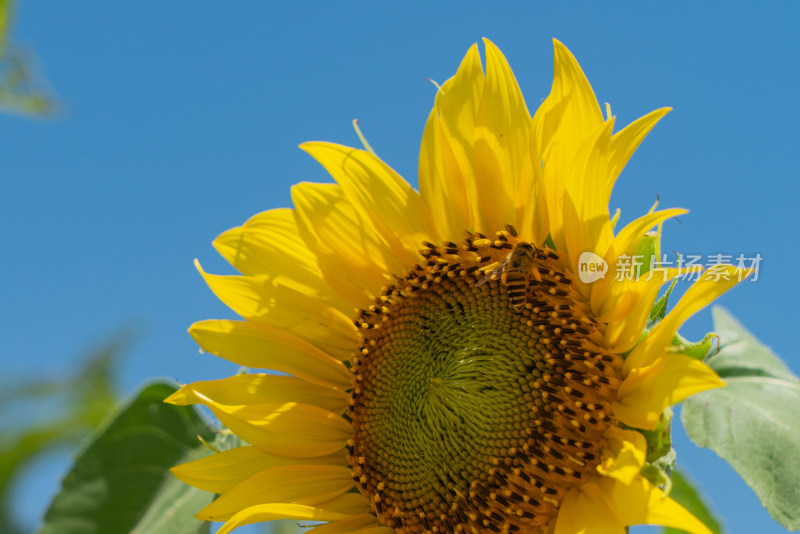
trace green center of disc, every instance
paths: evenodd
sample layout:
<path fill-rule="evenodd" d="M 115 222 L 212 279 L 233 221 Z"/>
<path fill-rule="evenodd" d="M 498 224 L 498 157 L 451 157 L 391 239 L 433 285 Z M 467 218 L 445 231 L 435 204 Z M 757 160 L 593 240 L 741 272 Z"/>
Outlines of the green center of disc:
<path fill-rule="evenodd" d="M 491 458 L 510 447 L 521 447 L 524 443 L 524 421 L 530 418 L 531 385 L 540 372 L 532 366 L 536 360 L 535 343 L 529 348 L 525 340 L 535 340 L 533 329 L 524 325 L 524 316 L 513 314 L 503 289 L 496 282 L 477 289 L 468 288 L 463 280 L 445 282 L 399 307 L 386 334 L 379 338 L 377 350 L 380 360 L 365 375 L 371 407 L 363 414 L 375 423 L 371 444 L 381 467 L 388 473 L 403 472 L 403 479 L 391 482 L 392 489 L 407 491 L 412 484 L 422 500 L 436 502 L 442 478 L 451 480 L 449 490 L 468 491 L 466 472 L 487 473 L 491 466 Z"/>

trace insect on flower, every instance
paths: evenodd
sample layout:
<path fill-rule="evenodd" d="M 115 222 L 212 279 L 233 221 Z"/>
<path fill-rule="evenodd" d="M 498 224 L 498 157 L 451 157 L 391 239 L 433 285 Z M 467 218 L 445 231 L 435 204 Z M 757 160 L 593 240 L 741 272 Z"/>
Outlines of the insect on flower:
<path fill-rule="evenodd" d="M 513 248 L 505 260 L 500 263 L 497 267 L 487 273 L 477 282 L 476 287 L 480 286 L 488 280 L 495 280 L 499 278 L 502 284 L 506 287 L 507 293 L 512 309 L 517 313 L 522 312 L 527 301 L 527 294 L 528 282 L 531 277 L 538 281 L 542 279 L 535 267 L 534 256 L 537 250 L 535 246 L 526 242 L 519 242 Z M 510 225 L 507 229 L 511 235 L 516 236 L 516 231 Z"/>

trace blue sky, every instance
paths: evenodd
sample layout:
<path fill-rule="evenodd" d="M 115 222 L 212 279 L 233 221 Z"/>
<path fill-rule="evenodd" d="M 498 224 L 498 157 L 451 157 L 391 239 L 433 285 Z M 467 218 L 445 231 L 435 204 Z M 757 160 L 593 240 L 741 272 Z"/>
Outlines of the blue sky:
<path fill-rule="evenodd" d="M 136 324 L 140 335 L 119 372 L 120 388 L 128 394 L 149 377 L 164 376 L 184 382 L 227 376 L 236 367 L 199 351 L 185 331 L 193 321 L 234 316 L 207 289 L 191 263 L 197 257 L 209 272 L 232 272 L 209 244 L 215 236 L 262 210 L 290 205 L 289 186 L 300 181 L 330 181 L 319 166 L 295 147 L 306 139 L 358 144 L 350 123 L 357 117 L 368 140 L 382 158 L 415 184 L 420 136 L 436 90 L 426 78 L 443 81 L 452 74 L 469 45 L 486 35 L 502 48 L 515 72 L 532 111 L 548 93 L 552 74 L 552 37 L 562 40 L 579 59 L 601 102 L 610 102 L 620 126 L 662 105 L 676 108 L 657 127 L 623 173 L 612 198 L 612 208 L 621 208 L 623 223 L 645 212 L 659 194 L 662 207 L 685 207 L 691 213 L 665 225 L 664 249 L 699 254 L 762 254 L 759 281 L 741 285 L 719 301 L 798 371 L 800 360 L 791 343 L 798 291 L 797 200 L 800 195 L 797 126 L 799 122 L 800 4 L 793 2 L 728 3 L 576 3 L 554 6 L 539 2 L 268 3 L 254 2 L 77 3 L 21 1 L 17 11 L 15 41 L 34 50 L 61 103 L 61 114 L 50 122 L 0 115 L 1 156 L 0 235 L 5 251 L 0 267 L 1 362 L 4 376 L 57 375 L 76 365 L 75 359 L 125 325 Z M 678 434 L 679 461 L 690 468 L 735 533 L 784 531 L 759 506 L 758 500 L 713 453 L 697 449 Z M 34 518 L 55 488 L 65 460 L 53 459 L 25 484 L 21 513 Z M 697 315 L 682 332 L 697 339 L 712 327 L 708 311 Z"/>

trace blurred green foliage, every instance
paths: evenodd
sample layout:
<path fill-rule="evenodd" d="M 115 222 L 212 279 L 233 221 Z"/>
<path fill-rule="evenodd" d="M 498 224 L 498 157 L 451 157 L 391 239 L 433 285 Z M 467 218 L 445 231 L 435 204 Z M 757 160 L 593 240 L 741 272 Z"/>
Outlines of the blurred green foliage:
<path fill-rule="evenodd" d="M 50 376 L 22 378 L 5 376 L 0 383 L 0 411 L 3 415 L 1 422 L 4 430 L 0 436 L 0 528 L 0 534 L 16 534 L 24 530 L 16 521 L 11 504 L 15 483 L 26 468 L 47 453 L 62 447 L 74 448 L 104 419 L 117 403 L 119 397 L 114 385 L 114 370 L 121 355 L 131 340 L 130 332 L 124 331 L 90 354 L 72 371 L 55 378 Z"/>
<path fill-rule="evenodd" d="M 11 35 L 14 7 L 12 0 L 0 0 L 0 110 L 38 117 L 47 116 L 53 114 L 56 108 L 56 102 L 43 76 L 37 71 L 33 57 L 11 41 Z"/>

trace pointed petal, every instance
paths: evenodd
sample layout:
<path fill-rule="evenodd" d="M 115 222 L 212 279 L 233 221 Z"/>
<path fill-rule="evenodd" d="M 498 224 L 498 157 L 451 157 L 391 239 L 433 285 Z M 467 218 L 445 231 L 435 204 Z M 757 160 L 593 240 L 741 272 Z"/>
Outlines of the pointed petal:
<path fill-rule="evenodd" d="M 186 385 L 167 398 L 165 402 L 178 405 L 201 404 L 209 408 L 220 421 L 225 426 L 244 440 L 270 454 L 302 458 L 330 455 L 342 451 L 353 430 L 351 424 L 339 415 L 315 406 L 296 403 L 266 403 L 254 405 L 225 405 L 207 397 L 192 389 L 191 385 Z"/>
<path fill-rule="evenodd" d="M 443 159 L 450 146 L 444 146 L 440 137 L 439 119 L 434 107 L 430 113 L 424 129 L 420 149 L 418 169 L 420 195 L 431 210 L 434 225 L 436 229 L 437 241 L 448 239 L 450 235 L 454 235 L 458 226 L 459 209 L 457 204 L 454 210 L 450 210 L 446 181 L 453 178 L 459 180 L 459 176 L 453 177 L 443 171 L 444 164 Z M 456 192 L 466 198 L 463 187 Z M 465 206 L 465 200 L 459 204 Z"/>
<path fill-rule="evenodd" d="M 529 136 L 530 116 L 515 77 L 501 51 L 489 39 L 484 39 L 487 58 L 486 79 L 475 123 L 474 158 L 475 180 L 480 201 L 482 228 L 491 231 L 503 228 L 505 224 L 516 223 L 516 209 L 514 197 L 516 186 L 523 169 L 530 166 L 529 151 Z"/>
<path fill-rule="evenodd" d="M 588 251 L 603 257 L 611 243 L 613 236 L 607 204 L 600 199 L 608 170 L 608 154 L 610 137 L 613 126 L 613 120 L 600 124 L 586 139 L 574 156 L 573 163 L 564 180 L 564 210 L 563 214 L 564 236 L 567 254 L 567 261 L 577 274 L 579 268 L 578 259 L 581 254 Z M 593 291 L 592 286 L 577 279 L 576 282 L 584 295 L 588 295 Z"/>
<path fill-rule="evenodd" d="M 625 534 L 626 529 L 609 507 L 605 499 L 596 484 L 590 483 L 571 490 L 565 497 L 560 506 L 555 526 L 555 534 Z"/>
<path fill-rule="evenodd" d="M 626 430 L 616 427 L 610 427 L 605 435 L 608 441 L 608 446 L 604 449 L 602 461 L 597 468 L 598 472 L 627 484 L 631 483 L 639 474 L 645 463 L 647 448 L 645 437 L 639 432 L 631 430 Z"/>
<path fill-rule="evenodd" d="M 561 125 L 567 128 L 569 132 L 578 134 L 577 139 L 581 139 L 603 121 L 602 112 L 592 88 L 576 59 L 563 43 L 554 38 L 554 76 L 551 94 L 561 98 L 569 96 L 571 100 L 569 113 L 561 118 L 569 124 Z"/>
<path fill-rule="evenodd" d="M 323 465 L 337 465 L 343 467 L 348 465 L 344 452 L 331 455 L 309 458 L 295 458 L 270 454 L 252 446 L 243 446 L 213 454 L 195 461 L 173 467 L 169 470 L 178 478 L 184 482 L 205 491 L 221 494 L 247 479 L 257 472 L 276 467 L 290 465 L 308 464 Z"/>
<path fill-rule="evenodd" d="M 440 239 L 454 241 L 460 239 L 465 230 L 475 230 L 473 207 L 478 200 L 473 175 L 473 144 L 475 119 L 484 84 L 484 77 L 477 45 L 473 44 L 462 61 L 454 77 L 443 84 L 437 93 L 435 105 L 426 124 L 420 151 L 419 174 L 420 194 L 430 208 Z"/>
<path fill-rule="evenodd" d="M 339 513 L 347 514 L 351 516 L 361 515 L 369 511 L 369 502 L 364 496 L 356 492 L 351 492 L 326 502 L 321 506 L 328 510 Z"/>
<path fill-rule="evenodd" d="M 712 369 L 702 362 L 683 354 L 670 353 L 657 358 L 654 363 L 646 368 L 633 368 L 621 384 L 613 407 L 615 415 L 624 423 L 633 427 L 648 429 L 654 429 L 664 409 L 681 401 L 689 396 L 699 392 L 724 386 L 725 384 Z"/>
<path fill-rule="evenodd" d="M 274 284 L 270 281 L 258 276 L 236 276 L 214 275 L 205 273 L 196 261 L 196 266 L 210 288 L 220 300 L 234 311 L 247 320 L 287 330 L 304 339 L 322 350 L 338 357 L 343 360 L 348 358 L 353 349 L 357 347 L 360 339 L 351 319 L 338 310 L 326 305 L 313 297 L 288 287 Z"/>
<path fill-rule="evenodd" d="M 303 339 L 282 329 L 243 321 L 208 320 L 196 323 L 190 328 L 189 333 L 204 350 L 243 366 L 268 369 L 291 374 L 318 385 L 344 389 L 350 385 L 350 375 L 344 364 Z"/>
<path fill-rule="evenodd" d="M 677 208 L 647 214 L 633 221 L 624 227 L 615 238 L 605 258 L 609 268 L 609 274 L 604 278 L 593 283 L 591 298 L 591 304 L 601 320 L 609 323 L 605 333 L 606 345 L 612 352 L 623 353 L 629 351 L 640 339 L 653 304 L 662 285 L 678 274 L 678 270 L 658 267 L 638 279 L 629 280 L 622 276 L 618 276 L 619 270 L 631 268 L 633 261 L 641 261 L 645 258 L 635 258 L 640 241 L 650 229 L 667 219 L 686 212 Z M 623 300 L 631 302 L 622 316 L 619 303 Z"/>
<path fill-rule="evenodd" d="M 532 121 L 531 125 L 529 149 L 530 167 L 530 175 L 523 173 L 518 183 L 516 196 L 517 224 L 517 229 L 522 239 L 538 245 L 543 244 L 550 232 L 550 208 L 547 203 L 547 192 L 545 188 L 543 173 L 541 166 L 542 162 L 537 141 L 533 130 L 534 126 Z"/>
<path fill-rule="evenodd" d="M 653 279 L 649 280 L 631 281 L 614 285 L 612 296 L 607 297 L 608 301 L 626 302 L 628 305 L 624 307 L 608 308 L 605 316 L 600 316 L 599 320 L 607 320 L 602 317 L 607 317 L 608 323 L 605 334 L 605 346 L 610 350 L 619 354 L 629 351 L 640 339 L 647 323 L 650 311 L 664 282 L 672 279 L 676 274 L 676 270 L 670 270 L 663 273 L 653 275 Z"/>
<path fill-rule="evenodd" d="M 216 238 L 213 243 L 218 252 L 241 273 L 247 275 L 263 275 L 284 285 L 295 286 L 303 292 L 314 294 L 326 301 L 336 300 L 339 307 L 341 302 L 336 299 L 323 279 L 314 254 L 310 251 L 300 235 L 293 210 L 283 208 L 263 212 L 252 217 L 241 226 L 230 229 Z"/>
<path fill-rule="evenodd" d="M 398 258 L 409 267 L 422 260 L 418 252 L 422 242 L 429 238 L 433 227 L 427 207 L 410 185 L 391 168 L 371 153 L 340 145 L 329 143 L 313 142 L 304 144 L 300 146 L 326 169 L 342 188 L 354 206 L 365 215 Z"/>
<path fill-rule="evenodd" d="M 367 216 L 349 202 L 340 186 L 333 184 L 299 183 L 292 188 L 292 196 L 296 209 L 295 215 L 300 233 L 307 245 L 318 258 L 319 266 L 327 283 L 343 296 L 356 308 L 367 307 L 383 286 L 387 285 L 389 273 L 401 273 L 406 268 L 375 229 Z"/>
<path fill-rule="evenodd" d="M 351 519 L 344 519 L 318 526 L 307 531 L 308 533 L 321 534 L 393 534 L 397 531 L 381 525 L 374 515 L 370 514 L 366 514 L 359 517 L 355 517 Z"/>
<path fill-rule="evenodd" d="M 318 299 L 342 311 L 350 312 L 352 307 L 326 283 L 317 264 L 317 259 L 301 238 L 296 224 L 293 210 L 285 209 L 278 209 L 259 214 L 251 218 L 242 226 L 231 229 L 218 236 L 213 243 L 218 252 L 244 275 L 259 275 L 275 284 L 287 286 L 305 294 L 313 295 Z"/>
<path fill-rule="evenodd" d="M 619 175 L 636 149 L 659 120 L 669 112 L 672 108 L 660 108 L 636 120 L 614 135 L 611 140 L 611 150 L 609 164 L 609 172 L 604 201 L 608 205 L 615 182 Z"/>
<path fill-rule="evenodd" d="M 541 156 L 545 188 L 550 209 L 550 234 L 558 250 L 565 250 L 565 245 L 563 234 L 563 210 L 565 186 L 564 179 L 571 168 L 576 155 L 582 143 L 603 121 L 602 114 L 593 91 L 581 68 L 569 50 L 560 41 L 554 40 L 554 78 L 550 94 L 539 108 L 534 116 L 532 128 L 538 143 L 538 152 Z"/>
<path fill-rule="evenodd" d="M 216 534 L 227 534 L 239 527 L 244 525 L 281 519 L 293 519 L 309 521 L 332 521 L 349 518 L 351 514 L 340 513 L 305 505 L 278 503 L 272 503 L 253 506 L 239 512 L 232 517 L 218 530 Z"/>
<path fill-rule="evenodd" d="M 633 368 L 648 366 L 664 352 L 665 348 L 669 346 L 674 335 L 682 324 L 690 317 L 749 275 L 750 271 L 724 265 L 720 265 L 703 273 L 698 280 L 689 288 L 676 305 L 648 334 L 633 350 L 625 362 L 623 368 L 624 376 Z"/>
<path fill-rule="evenodd" d="M 638 477 L 632 484 L 626 485 L 610 479 L 605 479 L 600 482 L 601 490 L 608 500 L 611 507 L 623 523 L 627 525 L 634 525 L 645 524 L 660 525 L 680 529 L 692 534 L 712 534 L 706 526 L 680 505 L 669 497 L 665 497 L 662 490 L 654 486 L 642 477 Z"/>
<path fill-rule="evenodd" d="M 239 511 L 262 503 L 289 503 L 302 504 L 315 507 L 344 494 L 355 486 L 350 467 L 318 465 L 289 465 L 267 469 L 251 476 L 213 501 L 195 516 L 199 519 L 213 521 L 223 521 L 229 519 Z"/>
<path fill-rule="evenodd" d="M 569 170 L 570 164 L 569 156 L 577 151 L 580 144 L 600 123 L 604 122 L 601 110 L 591 86 L 577 61 L 570 51 L 558 40 L 554 39 L 554 76 L 550 93 L 534 117 L 535 130 L 542 145 L 539 151 L 547 164 L 564 173 Z"/>
<path fill-rule="evenodd" d="M 252 217 L 243 225 L 227 231 L 216 238 L 213 244 L 219 253 L 243 274 L 254 275 L 282 271 L 274 269 L 271 261 L 273 257 L 282 256 L 288 261 L 298 266 L 300 278 L 318 278 L 320 274 L 316 264 L 316 257 L 308 251 L 300 237 L 294 218 L 293 210 L 283 208 L 264 212 Z"/>
<path fill-rule="evenodd" d="M 626 258 L 629 263 L 632 257 L 636 254 L 639 244 L 648 231 L 669 218 L 684 214 L 687 210 L 676 208 L 648 213 L 627 224 L 613 239 L 612 245 L 605 254 L 604 260 L 608 263 L 609 270 L 608 275 L 604 278 L 593 283 L 591 302 L 592 308 L 599 316 L 608 313 L 610 309 L 615 307 L 615 300 L 627 284 L 626 280 L 620 280 L 617 275 L 619 262 Z"/>
<path fill-rule="evenodd" d="M 264 374 L 240 374 L 216 380 L 193 382 L 192 389 L 223 404 L 230 405 L 239 405 L 296 402 L 313 405 L 335 413 L 342 413 L 347 407 L 347 395 L 343 389 L 337 389 L 317 385 L 296 377 Z"/>

